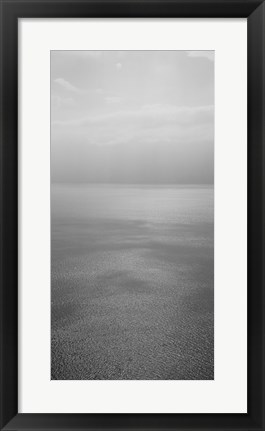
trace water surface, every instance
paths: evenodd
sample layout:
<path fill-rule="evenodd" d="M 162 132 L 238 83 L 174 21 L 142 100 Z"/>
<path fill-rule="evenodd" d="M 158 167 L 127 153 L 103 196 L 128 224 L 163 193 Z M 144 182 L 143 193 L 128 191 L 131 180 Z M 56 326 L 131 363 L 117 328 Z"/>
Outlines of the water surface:
<path fill-rule="evenodd" d="M 173 379 L 214 379 L 214 240 L 213 217 L 214 211 L 213 188 L 206 186 L 179 186 L 61 185 L 52 184 L 51 243 L 52 270 L 51 279 L 52 379 Z"/>

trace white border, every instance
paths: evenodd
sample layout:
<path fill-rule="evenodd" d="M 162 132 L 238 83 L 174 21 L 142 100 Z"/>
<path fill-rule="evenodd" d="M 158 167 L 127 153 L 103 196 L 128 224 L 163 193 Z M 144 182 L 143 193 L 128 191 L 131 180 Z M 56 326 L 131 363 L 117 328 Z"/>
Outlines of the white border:
<path fill-rule="evenodd" d="M 19 139 L 20 164 L 19 179 L 20 213 L 19 246 L 19 412 L 28 413 L 54 412 L 63 413 L 101 412 L 182 413 L 247 413 L 247 407 L 247 242 L 247 62 L 247 24 L 245 19 L 89 19 L 74 20 L 22 19 L 19 23 Z M 76 50 L 179 50 L 215 50 L 215 381 L 50 381 L 50 111 L 50 50 L 70 50 Z"/>

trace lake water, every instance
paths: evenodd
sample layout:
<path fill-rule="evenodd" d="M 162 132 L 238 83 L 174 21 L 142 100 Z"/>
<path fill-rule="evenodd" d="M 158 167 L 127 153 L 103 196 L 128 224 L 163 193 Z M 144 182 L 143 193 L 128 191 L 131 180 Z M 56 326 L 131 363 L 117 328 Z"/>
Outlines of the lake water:
<path fill-rule="evenodd" d="M 51 237 L 51 329 L 52 379 L 137 379 L 208 380 L 214 378 L 214 196 L 213 187 L 203 186 L 180 186 L 58 185 L 53 184 L 51 191 L 52 198 Z"/>

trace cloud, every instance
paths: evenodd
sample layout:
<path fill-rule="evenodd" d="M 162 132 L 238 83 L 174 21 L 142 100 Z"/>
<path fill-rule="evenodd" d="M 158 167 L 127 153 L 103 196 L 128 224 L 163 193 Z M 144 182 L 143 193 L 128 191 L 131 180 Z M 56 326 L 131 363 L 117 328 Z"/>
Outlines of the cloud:
<path fill-rule="evenodd" d="M 118 111 L 96 116 L 90 116 L 76 120 L 64 121 L 58 121 L 53 123 L 54 125 L 61 126 L 84 127 L 92 125 L 102 125 L 106 124 L 119 125 L 126 123 L 133 125 L 140 125 L 143 127 L 156 127 L 162 124 L 185 124 L 185 125 L 197 123 L 209 122 L 213 120 L 214 109 L 212 105 L 193 107 L 180 107 L 169 105 L 164 105 L 156 104 L 154 105 L 145 105 L 136 110 L 122 111 Z"/>
<path fill-rule="evenodd" d="M 58 78 L 53 81 L 65 89 L 71 92 L 78 94 L 82 94 L 83 92 L 78 88 L 73 85 L 69 82 L 62 78 Z"/>
<path fill-rule="evenodd" d="M 187 51 L 187 55 L 190 57 L 197 58 L 204 58 L 209 60 L 213 62 L 214 60 L 214 51 L 212 50 L 206 50 L 204 51 Z"/>
<path fill-rule="evenodd" d="M 73 85 L 68 81 L 63 78 L 58 78 L 53 81 L 56 83 L 61 87 L 66 90 L 75 94 L 80 95 L 92 94 L 93 93 L 99 95 L 100 95 L 104 94 L 104 90 L 102 88 L 90 89 L 81 89 Z"/>
<path fill-rule="evenodd" d="M 76 102 L 70 97 L 64 98 L 57 95 L 53 95 L 51 98 L 51 102 L 52 108 L 57 109 L 64 107 L 66 108 L 70 108 L 76 106 Z"/>
<path fill-rule="evenodd" d="M 125 182 L 157 181 L 162 171 L 169 178 L 184 172 L 183 176 L 193 182 L 193 173 L 200 164 L 202 173 L 213 170 L 214 114 L 213 102 L 214 98 L 214 52 L 206 51 L 189 52 L 183 51 L 69 51 L 52 53 L 51 72 L 52 110 L 51 115 L 52 173 L 57 179 L 94 181 L 98 179 L 114 182 L 123 178 Z M 146 177 L 149 168 L 153 173 L 151 177 Z M 134 175 L 126 176 L 132 168 Z"/>
<path fill-rule="evenodd" d="M 67 140 L 87 142 L 87 145 L 106 146 L 124 145 L 138 143 L 142 143 L 142 145 L 168 143 L 174 145 L 189 143 L 200 143 L 213 141 L 214 133 L 214 111 L 213 106 L 183 107 L 178 107 L 170 105 L 144 105 L 140 109 L 127 111 L 123 110 L 118 111 L 95 116 L 90 116 L 82 119 L 65 121 L 56 121 L 52 123 L 52 129 L 53 137 L 62 141 Z"/>

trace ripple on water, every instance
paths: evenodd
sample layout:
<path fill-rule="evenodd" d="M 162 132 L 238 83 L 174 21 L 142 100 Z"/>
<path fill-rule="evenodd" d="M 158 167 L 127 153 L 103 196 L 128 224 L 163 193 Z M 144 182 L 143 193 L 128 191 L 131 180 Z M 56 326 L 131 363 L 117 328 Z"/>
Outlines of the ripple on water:
<path fill-rule="evenodd" d="M 156 196 L 152 204 L 145 203 L 142 213 L 138 201 L 137 220 L 131 220 L 132 216 L 121 216 L 125 213 L 124 190 L 121 203 L 115 195 L 118 210 L 105 208 L 106 218 L 103 213 L 104 205 L 100 202 L 100 216 L 95 220 L 95 208 L 90 215 L 88 203 L 96 201 L 94 191 L 92 198 L 87 191 L 86 218 L 76 216 L 80 196 L 84 199 L 84 191 L 75 198 L 74 217 L 70 217 L 71 210 L 66 201 L 62 206 L 68 209 L 61 214 L 55 210 L 52 221 L 52 379 L 157 379 L 208 380 L 214 378 L 214 312 L 213 265 L 213 218 L 210 202 L 208 214 L 202 204 L 213 197 L 203 191 L 200 205 L 190 202 L 195 192 L 188 192 L 188 204 L 185 204 L 185 192 L 181 191 L 182 199 L 175 190 L 170 190 L 169 208 L 174 208 L 174 201 L 181 200 L 177 205 L 181 214 L 179 223 L 173 221 L 172 210 L 167 222 L 166 209 L 156 211 L 155 206 L 160 205 Z M 160 215 L 151 217 L 147 214 L 153 204 L 153 213 Z M 167 200 L 165 196 L 160 198 L 165 207 Z M 190 216 L 183 221 L 184 214 L 191 212 Z M 63 197 L 57 192 L 57 203 Z M 144 190 L 145 200 L 149 194 Z M 137 201 L 134 190 L 133 201 Z M 143 202 L 143 195 L 138 200 Z"/>

